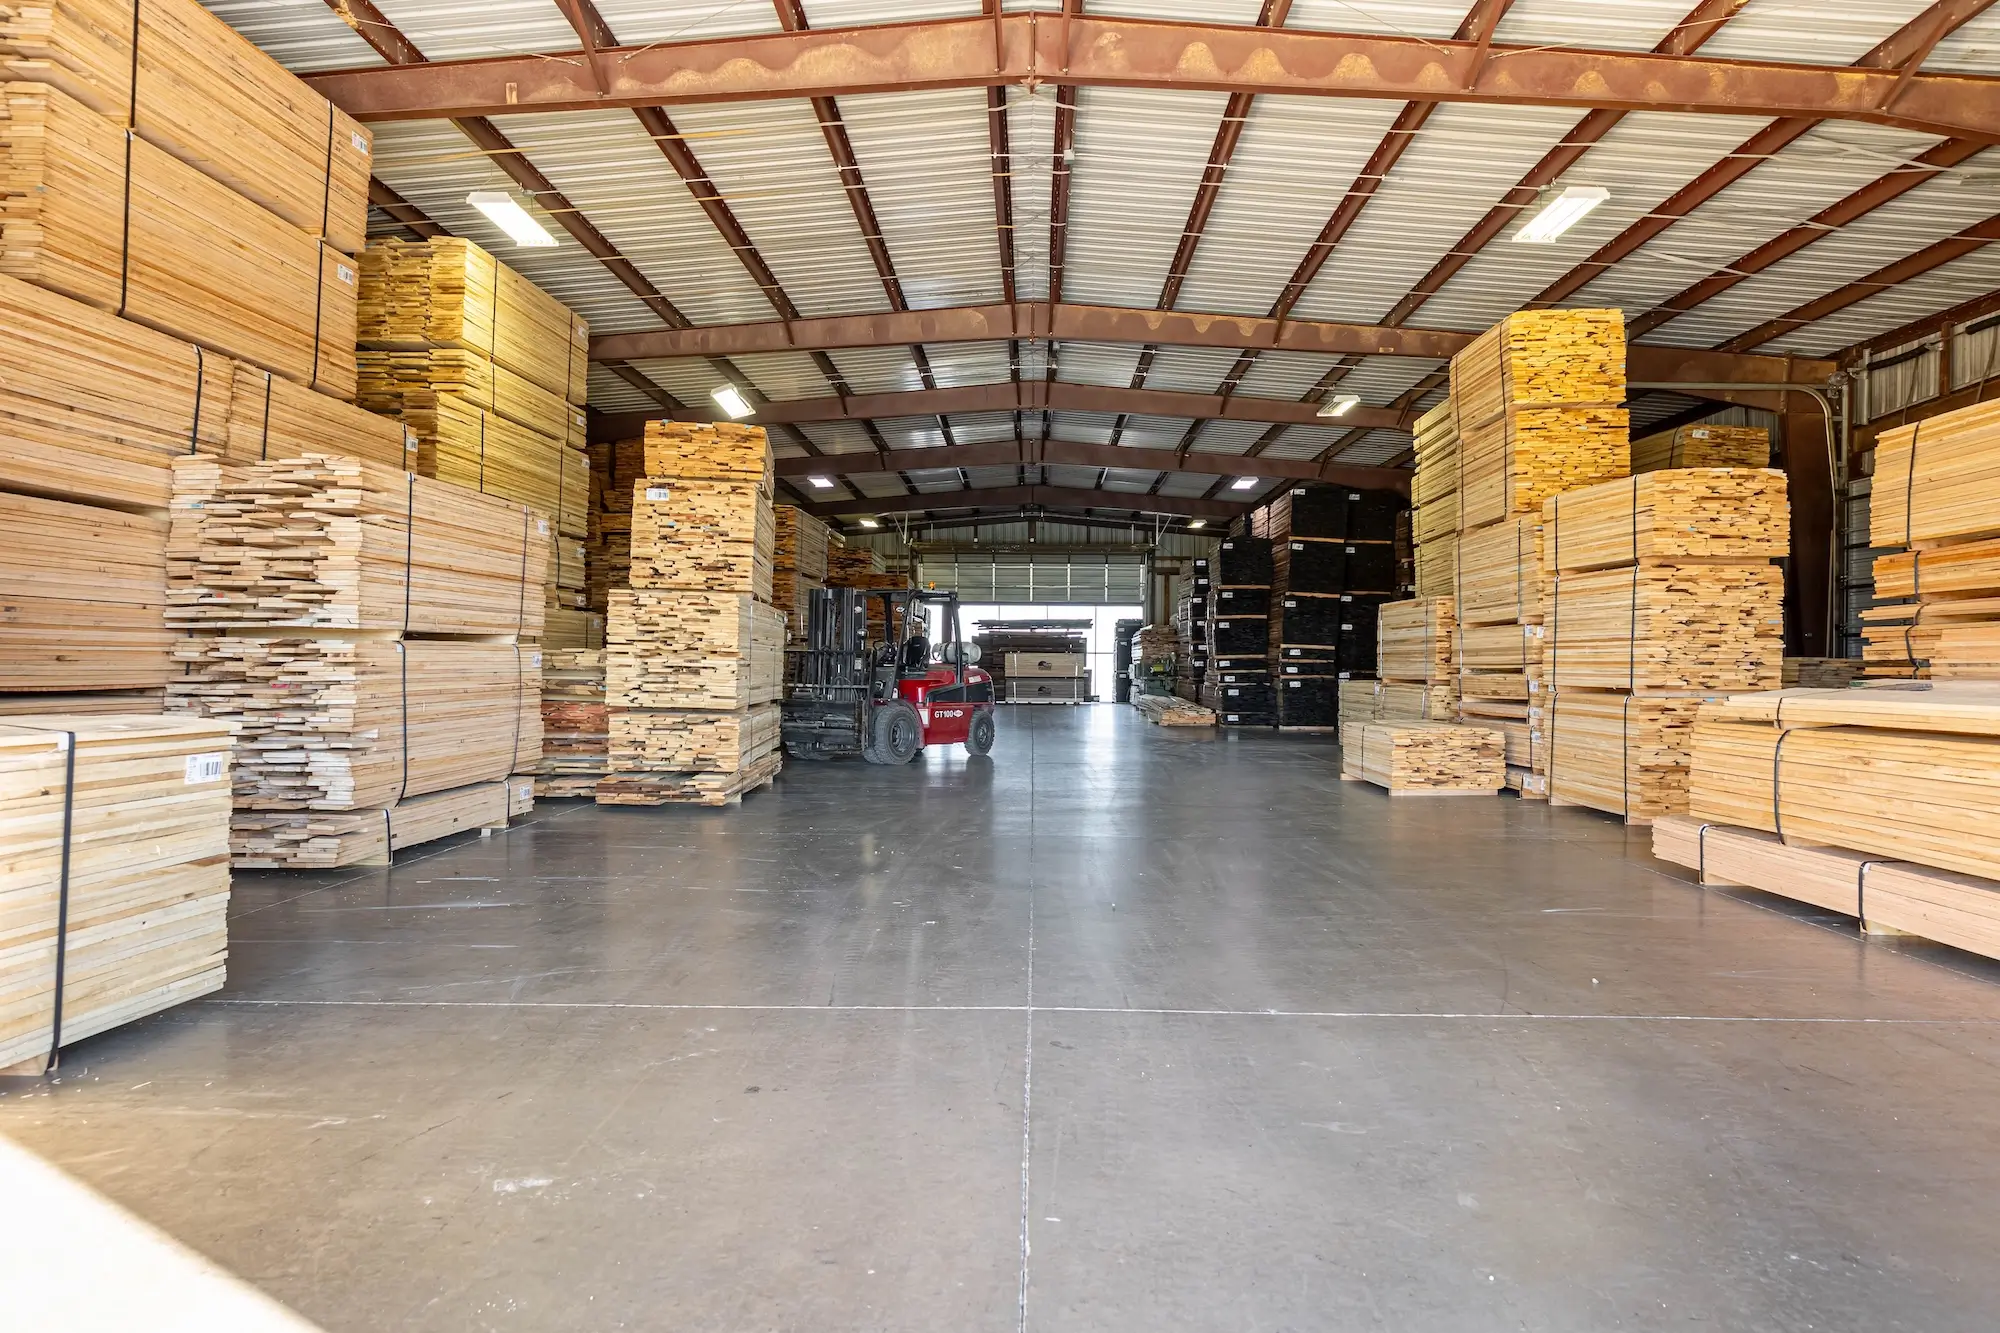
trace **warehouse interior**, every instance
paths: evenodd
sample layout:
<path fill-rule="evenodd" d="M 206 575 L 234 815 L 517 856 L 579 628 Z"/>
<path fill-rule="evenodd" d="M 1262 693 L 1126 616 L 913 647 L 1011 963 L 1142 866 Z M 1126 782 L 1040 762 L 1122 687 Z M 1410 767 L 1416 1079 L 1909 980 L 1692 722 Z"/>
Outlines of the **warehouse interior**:
<path fill-rule="evenodd" d="M 1989 1329 L 2000 1082 L 2000 143 L 2000 8 L 1967 0 L 0 0 L 0 1147 L 11 1328 L 309 1329 Z"/>

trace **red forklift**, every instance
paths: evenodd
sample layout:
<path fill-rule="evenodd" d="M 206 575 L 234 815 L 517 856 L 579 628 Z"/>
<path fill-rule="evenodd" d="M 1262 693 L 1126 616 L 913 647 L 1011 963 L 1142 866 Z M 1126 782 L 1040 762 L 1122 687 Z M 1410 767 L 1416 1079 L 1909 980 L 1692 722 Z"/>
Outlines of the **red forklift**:
<path fill-rule="evenodd" d="M 859 757 L 872 764 L 910 763 L 928 746 L 964 743 L 968 755 L 988 755 L 996 737 L 992 677 L 976 667 L 978 650 L 960 639 L 957 593 L 913 589 L 863 590 L 833 588 L 810 591 L 804 647 L 791 651 L 792 664 L 782 716 L 782 740 L 788 757 L 811 760 Z M 925 607 L 942 606 L 940 642 L 934 647 L 925 634 Z M 877 599 L 884 630 L 881 643 L 869 643 L 868 598 Z"/>

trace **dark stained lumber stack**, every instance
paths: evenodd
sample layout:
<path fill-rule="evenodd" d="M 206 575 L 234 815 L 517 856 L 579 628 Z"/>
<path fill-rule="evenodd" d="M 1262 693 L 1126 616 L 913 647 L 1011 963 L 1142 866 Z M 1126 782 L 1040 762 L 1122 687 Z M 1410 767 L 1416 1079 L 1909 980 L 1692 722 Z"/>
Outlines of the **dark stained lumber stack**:
<path fill-rule="evenodd" d="M 609 719 L 610 772 L 595 787 L 600 805 L 729 804 L 774 777 L 781 765 L 776 705 L 782 686 L 785 616 L 771 605 L 776 525 L 770 444 L 761 428 L 651 422 L 644 446 L 646 475 L 633 483 L 631 587 L 610 592 L 606 684 Z"/>
<path fill-rule="evenodd" d="M 1270 538 L 1243 534 L 1223 539 L 1210 558 L 1207 621 L 1209 651 L 1198 700 L 1216 711 L 1222 726 L 1273 727 L 1278 723 L 1269 656 L 1275 545 Z"/>
<path fill-rule="evenodd" d="M 1376 608 L 1396 595 L 1397 577 L 1395 538 L 1399 518 L 1407 512 L 1401 497 L 1391 492 L 1316 485 L 1291 488 L 1253 516 L 1253 528 L 1273 541 L 1273 577 L 1268 635 L 1278 724 L 1284 730 L 1328 730 L 1338 725 L 1338 680 L 1353 673 L 1372 674 L 1376 653 Z"/>
<path fill-rule="evenodd" d="M 0 924 L 0 1073 L 41 1074 L 57 1048 L 223 987 L 229 890 L 230 732 L 222 724 L 181 718 L 26 713 L 0 719 Z"/>
<path fill-rule="evenodd" d="M 1177 697 L 1190 702 L 1199 702 L 1202 680 L 1208 664 L 1207 623 L 1207 596 L 1211 582 L 1209 557 L 1201 557 L 1191 561 L 1189 577 L 1181 581 L 1177 592 L 1172 622 L 1175 639 L 1175 664 L 1173 690 Z"/>
<path fill-rule="evenodd" d="M 1641 823 L 1685 809 L 1689 757 L 1698 706 L 1722 691 L 1774 687 L 1781 679 L 1784 579 L 1772 561 L 1787 549 L 1789 526 L 1785 476 L 1769 469 L 1680 469 L 1657 471 L 1553 497 L 1544 505 L 1542 546 L 1545 562 L 1547 732 L 1551 800 L 1590 806 Z"/>

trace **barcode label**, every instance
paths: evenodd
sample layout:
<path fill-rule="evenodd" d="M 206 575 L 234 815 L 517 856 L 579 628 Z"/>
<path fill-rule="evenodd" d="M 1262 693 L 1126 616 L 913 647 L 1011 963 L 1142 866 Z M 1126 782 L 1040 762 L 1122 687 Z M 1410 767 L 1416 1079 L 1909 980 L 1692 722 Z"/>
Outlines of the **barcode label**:
<path fill-rule="evenodd" d="M 527 664 L 529 667 L 539 669 L 542 665 L 542 656 L 541 652 L 537 651 L 529 654 Z"/>
<path fill-rule="evenodd" d="M 671 487 L 652 487 L 648 486 L 645 492 L 645 500 L 650 501 L 663 502 L 671 499 Z"/>
<path fill-rule="evenodd" d="M 420 447 L 419 439 L 414 432 L 406 430 L 405 435 L 405 451 L 413 453 L 419 451 Z"/>
<path fill-rule="evenodd" d="M 354 270 L 346 264 L 336 264 L 336 277 L 342 284 L 352 285 L 355 277 Z"/>
<path fill-rule="evenodd" d="M 222 780 L 227 757 L 225 752 L 210 752 L 187 756 L 185 762 L 185 785 L 215 782 Z"/>
<path fill-rule="evenodd" d="M 1300 688 L 1303 682 L 1295 679 L 1287 682 L 1291 688 Z"/>
<path fill-rule="evenodd" d="M 522 783 L 517 790 L 517 799 L 526 800 L 531 798 L 533 794 L 533 783 Z"/>
<path fill-rule="evenodd" d="M 1305 548 L 1303 542 L 1292 542 L 1290 549 L 1295 552 L 1303 552 Z"/>
<path fill-rule="evenodd" d="M 537 535 L 547 536 L 549 532 L 549 522 L 545 519 L 537 519 Z"/>
<path fill-rule="evenodd" d="M 351 132 L 351 145 L 353 150 L 364 154 L 370 151 L 369 139 L 364 134 L 358 132 Z"/>

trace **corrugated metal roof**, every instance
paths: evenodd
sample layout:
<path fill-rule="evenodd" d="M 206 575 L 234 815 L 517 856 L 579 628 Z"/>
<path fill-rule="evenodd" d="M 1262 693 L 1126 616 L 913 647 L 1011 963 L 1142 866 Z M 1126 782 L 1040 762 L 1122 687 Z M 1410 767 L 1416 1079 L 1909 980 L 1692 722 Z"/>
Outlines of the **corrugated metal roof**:
<path fill-rule="evenodd" d="M 1704 55 L 1713 57 L 1842 65 L 1852 63 L 1927 8 L 1931 0 L 1844 0 L 1831 6 L 1822 0 L 1754 0 L 1701 49 Z"/>

